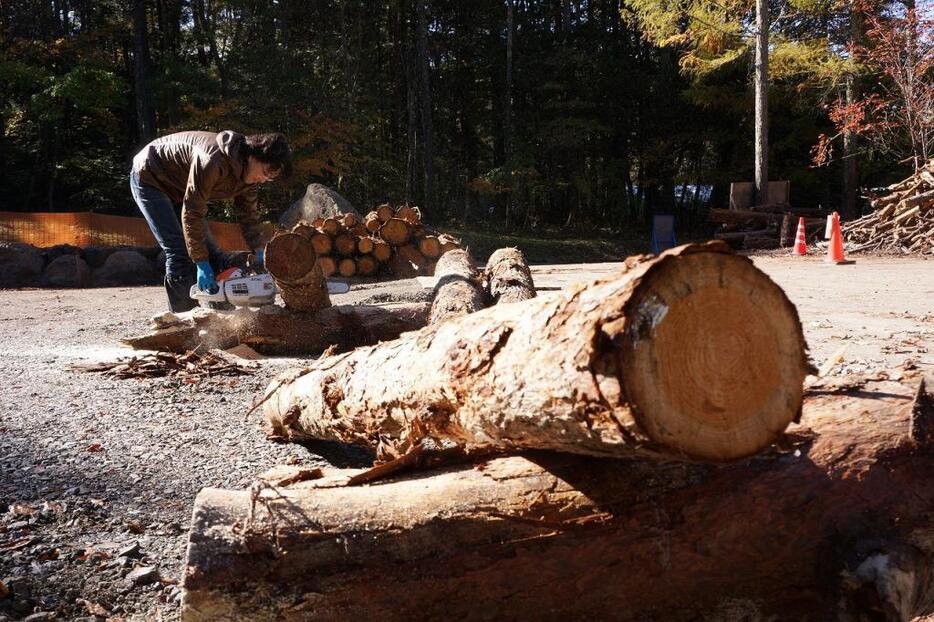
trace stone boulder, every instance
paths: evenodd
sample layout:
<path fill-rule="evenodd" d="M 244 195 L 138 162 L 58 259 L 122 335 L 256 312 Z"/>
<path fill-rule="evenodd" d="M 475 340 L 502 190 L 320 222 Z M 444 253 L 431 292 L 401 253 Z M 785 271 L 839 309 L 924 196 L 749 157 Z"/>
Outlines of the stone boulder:
<path fill-rule="evenodd" d="M 46 267 L 43 273 L 42 282 L 44 286 L 59 288 L 73 288 L 86 287 L 90 281 L 91 272 L 86 262 L 77 254 L 63 254 L 52 260 Z"/>
<path fill-rule="evenodd" d="M 62 244 L 54 246 L 41 249 L 41 251 L 46 264 L 47 265 L 56 259 L 62 256 L 77 255 L 82 252 L 80 247 L 67 244 Z"/>
<path fill-rule="evenodd" d="M 119 249 L 115 247 L 93 246 L 83 248 L 81 252 L 83 258 L 90 268 L 94 269 L 99 268 L 104 265 L 108 257 Z"/>
<path fill-rule="evenodd" d="M 13 242 L 0 242 L 0 288 L 14 288 L 38 285 L 43 270 L 44 262 L 41 251 L 31 245 Z"/>
<path fill-rule="evenodd" d="M 284 228 L 290 228 L 302 220 L 312 221 L 316 218 L 338 217 L 343 214 L 350 213 L 362 218 L 361 214 L 356 210 L 350 202 L 334 190 L 321 184 L 314 183 L 307 186 L 305 195 L 284 212 L 279 219 L 279 225 Z"/>
<path fill-rule="evenodd" d="M 161 282 L 155 265 L 138 252 L 131 250 L 117 250 L 108 256 L 104 264 L 93 272 L 93 285 L 98 286 L 113 286 L 154 284 Z"/>

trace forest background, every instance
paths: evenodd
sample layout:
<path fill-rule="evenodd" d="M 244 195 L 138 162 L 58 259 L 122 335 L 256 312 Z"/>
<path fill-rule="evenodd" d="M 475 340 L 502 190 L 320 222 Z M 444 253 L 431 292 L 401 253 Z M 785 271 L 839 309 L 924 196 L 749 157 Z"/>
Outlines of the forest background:
<path fill-rule="evenodd" d="M 654 213 L 675 213 L 682 228 L 701 226 L 706 208 L 726 206 L 730 182 L 753 180 L 753 44 L 755 3 L 750 0 L 103 0 L 0 0 L 0 209 L 15 211 L 89 211 L 135 215 L 126 176 L 133 154 L 152 137 L 187 129 L 284 132 L 296 152 L 296 173 L 289 181 L 263 187 L 261 198 L 268 217 L 275 218 L 314 181 L 334 186 L 364 212 L 384 200 L 420 204 L 427 222 L 492 230 L 621 231 L 641 228 Z M 926 8 L 911 1 L 771 0 L 769 91 L 770 179 L 790 180 L 794 206 L 839 209 L 849 218 L 866 209 L 858 190 L 887 184 L 910 173 L 919 148 L 872 139 L 873 115 L 892 105 L 893 81 L 872 58 L 874 27 L 904 28 L 907 17 Z M 900 41 L 923 88 L 931 83 L 930 23 L 915 19 L 909 37 Z M 213 215 L 223 217 L 226 207 L 219 203 Z"/>

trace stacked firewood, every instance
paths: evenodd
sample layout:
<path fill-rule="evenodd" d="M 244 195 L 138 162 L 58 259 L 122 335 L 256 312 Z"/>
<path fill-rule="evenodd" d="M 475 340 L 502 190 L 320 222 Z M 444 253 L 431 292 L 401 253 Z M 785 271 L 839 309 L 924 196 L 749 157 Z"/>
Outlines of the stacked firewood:
<path fill-rule="evenodd" d="M 785 204 L 755 206 L 744 210 L 728 209 L 712 209 L 709 213 L 709 220 L 722 224 L 714 237 L 726 242 L 736 249 L 770 249 L 793 246 L 799 218 L 804 216 L 807 239 L 817 239 L 824 231 L 825 219 L 820 217 L 817 209 L 795 208 Z"/>
<path fill-rule="evenodd" d="M 934 254 L 934 159 L 917 173 L 887 188 L 887 193 L 880 196 L 870 196 L 870 203 L 875 211 L 859 219 L 843 225 L 841 229 L 847 244 L 847 252 L 893 251 L 908 254 Z"/>
<path fill-rule="evenodd" d="M 318 218 L 311 222 L 302 221 L 291 230 L 311 242 L 324 277 L 339 275 L 343 277 L 384 275 L 399 278 L 433 274 L 435 264 L 443 253 L 461 246 L 459 241 L 451 236 L 433 230 L 423 225 L 419 208 L 406 204 L 394 209 L 390 204 L 383 204 L 372 211 L 361 221 L 356 214 L 346 213 L 340 218 Z"/>

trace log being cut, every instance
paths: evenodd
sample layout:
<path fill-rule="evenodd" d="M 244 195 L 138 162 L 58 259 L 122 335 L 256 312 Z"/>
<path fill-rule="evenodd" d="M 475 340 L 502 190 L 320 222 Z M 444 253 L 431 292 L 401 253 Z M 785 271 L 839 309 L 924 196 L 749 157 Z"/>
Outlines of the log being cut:
<path fill-rule="evenodd" d="M 802 420 L 770 452 L 727 466 L 647 460 L 611 460 L 540 452 L 415 473 L 376 485 L 347 487 L 355 471 L 335 471 L 316 481 L 253 487 L 252 493 L 205 488 L 196 499 L 183 582 L 182 621 L 187 622 L 242 620 L 495 620 L 499 619 L 684 621 L 713 620 L 910 620 L 934 613 L 934 439 L 914 440 L 909 430 L 928 429 L 934 418 L 929 406 L 919 408 L 917 382 L 860 381 L 849 386 L 816 388 L 805 400 Z"/>
<path fill-rule="evenodd" d="M 780 288 L 746 258 L 732 254 L 724 243 L 680 246 L 657 257 L 630 257 L 622 274 L 550 296 L 490 308 L 441 322 L 393 341 L 318 360 L 307 368 L 291 371 L 270 383 L 264 408 L 274 434 L 285 438 L 338 440 L 378 448 L 382 443 L 405 448 L 427 435 L 472 447 L 544 449 L 617 457 L 647 455 L 669 459 L 728 461 L 748 456 L 768 446 L 799 413 L 807 365 L 806 347 L 796 310 Z"/>

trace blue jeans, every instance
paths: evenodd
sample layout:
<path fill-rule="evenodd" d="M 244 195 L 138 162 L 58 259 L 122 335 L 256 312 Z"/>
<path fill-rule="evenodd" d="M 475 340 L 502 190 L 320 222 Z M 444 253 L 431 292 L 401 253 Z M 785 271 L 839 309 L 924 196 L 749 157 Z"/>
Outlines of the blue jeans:
<path fill-rule="evenodd" d="M 130 188 L 135 201 L 152 232 L 157 242 L 166 255 L 166 277 L 185 274 L 193 271 L 193 263 L 188 254 L 183 231 L 175 205 L 165 193 L 158 189 L 141 183 L 137 172 L 130 172 Z M 205 226 L 206 238 L 210 261 L 216 272 L 224 268 L 223 255 L 211 233 L 209 227 Z"/>
<path fill-rule="evenodd" d="M 167 194 L 156 188 L 141 183 L 137 173 L 131 171 L 129 180 L 131 191 L 135 201 L 151 230 L 157 242 L 164 252 L 166 259 L 165 284 L 169 307 L 174 312 L 183 312 L 191 309 L 198 305 L 189 295 L 191 286 L 195 284 L 195 267 L 188 253 L 183 231 L 175 205 Z M 206 243 L 209 253 L 209 260 L 217 274 L 227 267 L 223 255 L 206 224 Z"/>

